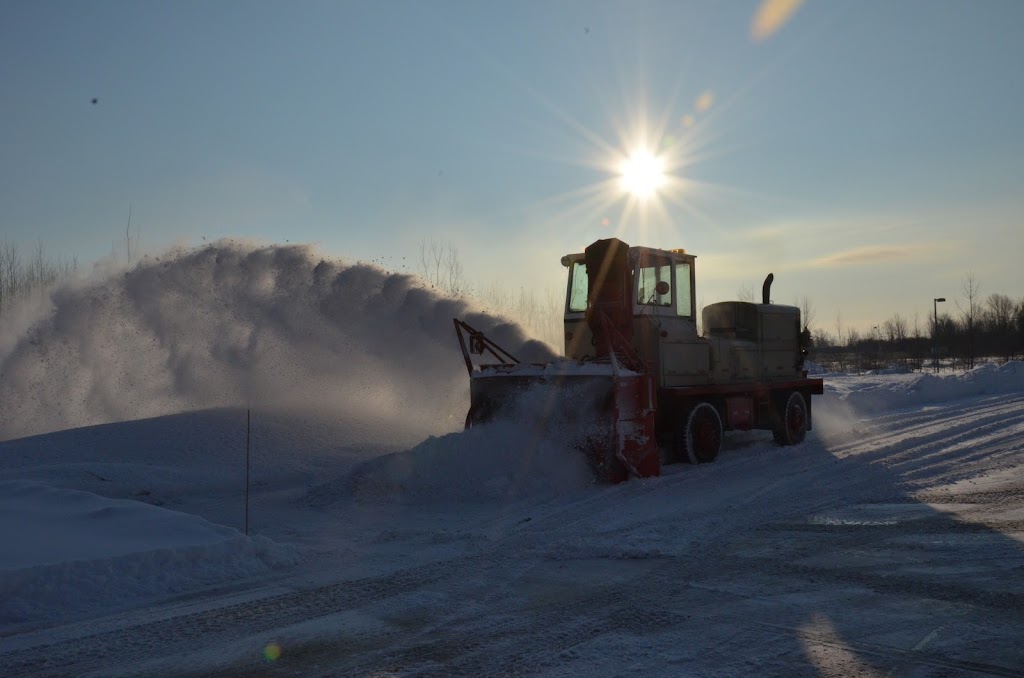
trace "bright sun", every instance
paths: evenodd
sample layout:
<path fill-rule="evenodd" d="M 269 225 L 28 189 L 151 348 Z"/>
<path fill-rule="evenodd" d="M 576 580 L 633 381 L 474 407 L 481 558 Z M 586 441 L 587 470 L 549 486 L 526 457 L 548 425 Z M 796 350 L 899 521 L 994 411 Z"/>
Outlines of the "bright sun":
<path fill-rule="evenodd" d="M 622 189 L 638 199 L 644 200 L 653 197 L 666 182 L 665 167 L 664 161 L 645 149 L 638 149 L 623 161 L 620 167 L 620 184 Z"/>

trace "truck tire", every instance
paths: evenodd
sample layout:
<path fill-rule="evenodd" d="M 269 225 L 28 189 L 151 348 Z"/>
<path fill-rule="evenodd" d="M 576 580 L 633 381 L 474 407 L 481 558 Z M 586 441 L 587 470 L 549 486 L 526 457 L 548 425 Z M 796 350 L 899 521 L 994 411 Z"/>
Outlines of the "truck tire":
<path fill-rule="evenodd" d="M 778 444 L 786 446 L 799 444 L 804 440 L 807 430 L 807 406 L 803 395 L 798 391 L 793 391 L 778 401 L 781 405 L 775 411 L 773 421 L 773 437 Z"/>
<path fill-rule="evenodd" d="M 676 437 L 681 441 L 680 457 L 693 464 L 714 462 L 722 448 L 723 430 L 721 418 L 717 410 L 710 402 L 700 402 L 689 412 L 682 427 Z"/>

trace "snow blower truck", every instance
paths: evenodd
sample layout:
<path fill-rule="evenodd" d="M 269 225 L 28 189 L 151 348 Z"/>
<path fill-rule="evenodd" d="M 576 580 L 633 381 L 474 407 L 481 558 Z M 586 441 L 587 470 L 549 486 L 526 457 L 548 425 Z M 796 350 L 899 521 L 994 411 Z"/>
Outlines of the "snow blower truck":
<path fill-rule="evenodd" d="M 525 397 L 550 425 L 573 429 L 573 445 L 584 450 L 598 477 L 611 482 L 660 475 L 662 462 L 713 463 L 722 448 L 724 430 L 770 430 L 779 445 L 799 445 L 812 425 L 811 395 L 824 393 L 822 379 L 808 378 L 804 363 L 809 341 L 797 307 L 770 303 L 771 273 L 764 282 L 761 303 L 734 301 L 711 304 L 702 310 L 703 337 L 698 334 L 696 322 L 695 256 L 682 251 L 635 247 L 613 238 L 595 241 L 581 253 L 565 255 L 560 262 L 568 269 L 564 317 L 564 358 L 545 364 L 522 363 L 479 331 L 457 318 L 453 321 L 470 379 L 470 407 L 464 424 L 468 428 L 505 415 Z"/>

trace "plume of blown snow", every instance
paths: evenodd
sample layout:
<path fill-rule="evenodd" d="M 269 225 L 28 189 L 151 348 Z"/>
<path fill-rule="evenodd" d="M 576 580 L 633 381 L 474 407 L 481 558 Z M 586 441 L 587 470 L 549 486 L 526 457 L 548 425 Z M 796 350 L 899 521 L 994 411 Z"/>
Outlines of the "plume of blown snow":
<path fill-rule="evenodd" d="M 452 317 L 462 317 L 522 359 L 541 362 L 554 356 L 544 343 L 528 340 L 518 326 L 472 309 L 465 301 L 447 298 L 425 288 L 415 276 L 388 272 L 368 264 L 352 264 L 320 258 L 310 246 L 262 246 L 223 240 L 199 249 L 148 259 L 128 271 L 121 270 L 94 281 L 61 287 L 47 300 L 49 312 L 26 327 L 0 330 L 0 439 L 75 427 L 224 406 L 294 408 L 335 417 L 378 420 L 395 433 L 395 442 L 407 442 L 454 430 L 461 425 L 468 403 L 468 379 L 454 336 Z"/>
<path fill-rule="evenodd" d="M 483 500 L 508 500 L 531 496 L 553 496 L 567 494 L 589 486 L 595 479 L 586 454 L 591 440 L 606 439 L 613 434 L 601 406 L 611 394 L 609 380 L 585 378 L 574 383 L 561 383 L 556 386 L 540 384 L 509 393 L 501 412 L 490 422 L 476 425 L 465 431 L 438 437 L 433 436 L 409 450 L 377 457 L 361 464 L 350 474 L 345 492 L 356 499 L 371 501 L 445 502 Z"/>
<path fill-rule="evenodd" d="M 507 420 L 477 426 L 460 433 L 428 438 L 408 451 L 380 456 L 357 467 L 348 480 L 346 492 L 357 499 L 368 501 L 453 502 L 458 501 L 515 499 L 533 495 L 556 496 L 579 490 L 593 484 L 593 475 L 582 453 L 558 439 L 542 435 L 519 422 Z"/>

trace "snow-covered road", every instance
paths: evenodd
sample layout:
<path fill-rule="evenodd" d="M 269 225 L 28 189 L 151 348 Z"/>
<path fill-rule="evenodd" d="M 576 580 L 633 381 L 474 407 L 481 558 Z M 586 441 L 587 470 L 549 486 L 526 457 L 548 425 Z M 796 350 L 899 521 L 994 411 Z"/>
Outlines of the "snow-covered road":
<path fill-rule="evenodd" d="M 78 606 L 65 588 L 69 612 L 25 601 L 22 620 L 0 627 L 0 664 L 9 675 L 619 675 L 1020 675 L 1024 668 L 1024 364 L 1014 363 L 941 378 L 924 375 L 826 376 L 827 393 L 816 405 L 815 431 L 799 448 L 777 448 L 766 434 L 731 434 L 717 464 L 667 467 L 663 477 L 611 486 L 591 484 L 569 450 L 536 445 L 525 453 L 522 430 L 498 425 L 431 439 L 408 451 L 391 454 L 330 444 L 331 433 L 282 417 L 262 423 L 264 462 L 254 497 L 255 530 L 264 540 L 263 569 L 196 583 L 171 597 L 157 586 L 115 606 Z M 81 430 L 75 436 L 94 439 L 93 456 L 79 461 L 119 489 L 104 496 L 134 496 L 204 519 L 237 527 L 226 488 L 238 486 L 223 457 L 196 449 L 212 438 L 224 445 L 231 411 L 174 419 L 151 458 L 103 447 L 126 439 L 124 427 L 159 427 L 161 420 Z M 37 480 L 60 459 L 60 433 L 0 446 L 6 477 Z M 50 481 L 67 491 L 105 488 L 90 476 L 65 474 Z M 183 435 L 192 441 L 187 461 L 167 459 L 164 451 L 182 447 Z M 199 479 L 194 497 L 181 490 L 186 478 Z"/>

